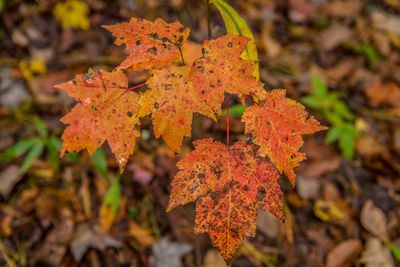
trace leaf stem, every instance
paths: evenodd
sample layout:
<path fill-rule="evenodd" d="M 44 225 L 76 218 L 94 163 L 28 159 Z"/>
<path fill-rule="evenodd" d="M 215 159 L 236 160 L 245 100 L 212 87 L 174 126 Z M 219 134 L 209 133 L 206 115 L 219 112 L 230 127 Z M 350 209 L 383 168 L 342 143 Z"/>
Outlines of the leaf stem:
<path fill-rule="evenodd" d="M 179 46 L 178 44 L 178 49 L 179 49 L 182 61 L 183 65 L 185 65 L 185 63 L 183 55 L 181 48 L 180 44 Z"/>
<path fill-rule="evenodd" d="M 226 116 L 227 120 L 226 118 L 227 134 L 227 146 L 229 146 L 229 130 L 230 132 L 229 127 L 229 96 L 227 96 L 226 101 L 226 106 L 227 114 Z"/>
<path fill-rule="evenodd" d="M 142 84 L 137 85 L 129 88 L 124 91 L 121 95 L 121 96 L 125 94 L 126 92 L 131 91 L 138 88 L 146 85 L 146 83 L 142 83 Z"/>
<path fill-rule="evenodd" d="M 143 83 L 129 88 L 128 87 L 127 91 L 130 91 L 135 89 L 146 85 L 147 84 Z"/>
<path fill-rule="evenodd" d="M 253 100 L 251 97 L 247 96 L 245 97 L 247 98 L 252 102 L 257 105 L 261 105 L 260 104 Z"/>
<path fill-rule="evenodd" d="M 209 0 L 206 0 L 207 8 L 207 18 L 208 34 L 208 38 L 211 39 L 212 39 L 211 32 L 211 13 Z"/>

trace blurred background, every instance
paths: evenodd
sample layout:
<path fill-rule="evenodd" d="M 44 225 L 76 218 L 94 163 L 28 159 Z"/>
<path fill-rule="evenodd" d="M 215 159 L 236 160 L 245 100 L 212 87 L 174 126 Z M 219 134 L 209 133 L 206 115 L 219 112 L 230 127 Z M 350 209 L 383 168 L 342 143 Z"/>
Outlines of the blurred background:
<path fill-rule="evenodd" d="M 150 20 L 160 17 L 168 22 L 179 21 L 191 29 L 190 40 L 183 48 L 186 59 L 198 54 L 200 45 L 208 36 L 207 11 L 206 1 L 186 0 L 68 0 L 64 1 L 46 0 L 28 1 L 0 0 L 0 266 L 194 266 L 217 267 L 226 265 L 206 234 L 196 236 L 193 232 L 195 206 L 191 203 L 166 214 L 170 181 L 177 171 L 175 163 L 192 150 L 191 140 L 212 136 L 224 142 L 226 128 L 224 116 L 217 123 L 196 114 L 193 126 L 192 139 L 186 138 L 179 154 L 172 153 L 160 138 L 155 140 L 149 117 L 142 120 L 142 135 L 123 175 L 119 175 L 116 162 L 106 144 L 91 157 L 86 152 L 72 153 L 60 160 L 61 135 L 65 126 L 59 120 L 75 104 L 72 98 L 52 86 L 71 79 L 77 74 L 87 72 L 89 68 L 111 70 L 125 58 L 125 50 L 112 44 L 113 38 L 101 25 L 128 21 L 132 15 Z M 259 53 L 261 79 L 265 84 L 265 89 L 286 88 L 289 97 L 303 103 L 309 112 L 330 130 L 306 137 L 302 150 L 309 156 L 296 170 L 297 180 L 295 190 L 283 181 L 287 221 L 283 223 L 271 215 L 260 211 L 256 236 L 245 240 L 232 266 L 400 266 L 400 0 L 279 0 L 227 1 L 247 22 L 254 35 Z M 230 117 L 232 141 L 244 139 L 244 125 L 239 121 L 244 108 L 234 98 Z M 217 9 L 211 6 L 211 35 L 215 38 L 225 34 L 224 23 Z M 128 73 L 131 85 L 145 82 L 149 73 Z"/>

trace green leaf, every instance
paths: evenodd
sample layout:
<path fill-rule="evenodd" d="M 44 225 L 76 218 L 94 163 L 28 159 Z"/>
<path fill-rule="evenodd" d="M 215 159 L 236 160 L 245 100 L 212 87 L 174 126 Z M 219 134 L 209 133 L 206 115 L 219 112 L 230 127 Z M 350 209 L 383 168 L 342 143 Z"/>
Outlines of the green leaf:
<path fill-rule="evenodd" d="M 376 50 L 372 45 L 366 44 L 360 44 L 362 45 L 357 44 L 353 44 L 352 47 L 353 51 L 357 53 L 362 53 L 366 56 L 368 61 L 370 65 L 373 65 L 379 57 L 379 56 Z"/>
<path fill-rule="evenodd" d="M 63 141 L 59 138 L 53 136 L 49 138 L 49 143 L 54 150 L 59 151 L 61 150 L 62 142 Z"/>
<path fill-rule="evenodd" d="M 91 156 L 91 160 L 94 167 L 97 172 L 109 183 L 110 183 L 107 170 L 107 164 L 106 157 L 104 151 L 100 148 L 98 149 L 97 149 L 95 153 Z"/>
<path fill-rule="evenodd" d="M 0 0 L 0 11 L 1 13 L 4 7 L 5 0 Z"/>
<path fill-rule="evenodd" d="M 354 140 L 352 135 L 346 133 L 346 134 L 341 135 L 339 141 L 339 146 L 343 154 L 346 158 L 350 160 L 353 158 L 354 154 Z"/>
<path fill-rule="evenodd" d="M 234 105 L 229 107 L 229 114 L 235 116 L 239 118 L 241 118 L 246 107 L 240 104 L 238 105 Z M 222 114 L 222 116 L 226 116 L 227 114 L 227 110 L 225 109 L 223 109 Z"/>
<path fill-rule="evenodd" d="M 34 124 L 38 132 L 41 137 L 46 137 L 48 135 L 48 131 L 47 127 L 45 123 L 40 117 L 36 116 L 33 119 Z"/>
<path fill-rule="evenodd" d="M 20 170 L 20 174 L 24 174 L 29 168 L 32 164 L 34 160 L 38 158 L 42 154 L 44 147 L 44 143 L 42 142 L 36 142 L 30 149 L 21 166 Z"/>
<path fill-rule="evenodd" d="M 324 100 L 326 104 L 326 106 L 331 107 L 332 107 L 335 102 L 340 101 L 339 98 L 339 94 L 340 96 L 339 92 L 330 92 L 330 93 L 324 96 Z"/>
<path fill-rule="evenodd" d="M 46 143 L 47 157 L 47 158 L 52 166 L 53 166 L 53 168 L 57 170 L 59 166 L 59 160 L 58 153 L 57 149 L 55 149 L 53 144 L 51 143 L 50 139 L 48 140 L 46 140 L 45 145 Z"/>
<path fill-rule="evenodd" d="M 314 92 L 314 95 L 318 97 L 318 98 L 322 98 L 324 96 L 328 94 L 328 90 L 327 86 L 323 80 L 319 77 L 316 75 L 312 75 L 311 80 L 312 87 Z"/>
<path fill-rule="evenodd" d="M 79 153 L 75 152 L 77 151 L 73 151 L 69 153 L 64 157 L 66 157 L 76 163 L 79 163 L 80 161 L 80 157 Z"/>
<path fill-rule="evenodd" d="M 40 142 L 40 140 L 36 138 L 32 138 L 28 139 L 22 140 L 17 143 L 11 147 L 1 155 L 0 156 L 0 163 L 3 163 L 9 161 L 18 157 L 25 153 L 30 147 L 36 143 Z"/>
<path fill-rule="evenodd" d="M 255 63 L 255 69 L 253 73 L 257 80 L 260 80 L 258 57 L 258 55 L 255 40 L 254 42 L 254 37 L 246 22 L 229 4 L 222 0 L 210 0 L 209 2 L 215 5 L 218 9 L 224 21 L 226 30 L 228 33 L 232 33 L 234 34 L 252 39 L 247 43 L 246 47 L 241 56 L 245 60 L 252 62 L 250 63 Z"/>
<path fill-rule="evenodd" d="M 363 48 L 363 52 L 367 58 L 368 61 L 370 65 L 373 65 L 379 58 L 378 54 L 374 47 L 372 45 L 366 44 Z"/>
<path fill-rule="evenodd" d="M 327 120 L 333 125 L 337 127 L 341 127 L 346 123 L 339 114 L 325 111 L 324 114 Z"/>
<path fill-rule="evenodd" d="M 352 120 L 354 119 L 354 115 L 350 112 L 347 106 L 344 102 L 340 101 L 338 101 L 333 104 L 333 108 L 334 112 L 344 117 L 345 119 Z"/>
<path fill-rule="evenodd" d="M 129 215 L 131 218 L 132 219 L 136 218 L 138 216 L 139 212 L 137 208 L 133 207 L 132 206 L 129 210 Z"/>
<path fill-rule="evenodd" d="M 325 140 L 325 142 L 330 143 L 331 143 L 339 139 L 342 133 L 340 128 L 336 127 L 332 126 L 327 133 Z"/>
<path fill-rule="evenodd" d="M 312 96 L 306 96 L 302 98 L 301 99 L 302 103 L 303 103 L 308 106 L 315 109 L 321 109 L 322 105 L 322 102 L 316 98 Z"/>
<path fill-rule="evenodd" d="M 114 216 L 117 214 L 119 208 L 121 192 L 120 179 L 120 174 L 116 174 L 118 175 L 114 181 L 111 184 L 104 198 L 103 203 L 102 205 L 105 206 L 110 205 Z"/>
<path fill-rule="evenodd" d="M 400 261 L 400 248 L 394 244 L 390 242 L 387 243 L 388 248 L 389 248 L 396 259 L 398 261 Z"/>
<path fill-rule="evenodd" d="M 353 137 L 356 138 L 360 136 L 360 134 L 358 130 L 357 129 L 354 124 L 350 123 L 345 123 L 343 127 L 345 132 L 349 134 Z"/>

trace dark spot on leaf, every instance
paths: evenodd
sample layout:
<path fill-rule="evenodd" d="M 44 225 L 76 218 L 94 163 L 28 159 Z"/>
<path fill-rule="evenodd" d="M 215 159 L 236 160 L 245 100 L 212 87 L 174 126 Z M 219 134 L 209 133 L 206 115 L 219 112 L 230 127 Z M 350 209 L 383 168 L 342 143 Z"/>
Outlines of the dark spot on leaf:
<path fill-rule="evenodd" d="M 168 38 L 164 37 L 160 40 L 164 43 L 168 41 Z"/>
<path fill-rule="evenodd" d="M 265 199 L 266 193 L 265 189 L 263 188 L 261 188 L 258 192 L 256 197 L 257 199 L 257 201 L 263 201 Z"/>
<path fill-rule="evenodd" d="M 156 33 L 152 33 L 148 35 L 150 36 L 150 37 L 155 40 L 159 40 L 158 34 Z"/>
<path fill-rule="evenodd" d="M 139 40 L 138 41 L 137 39 L 136 44 L 138 47 L 141 43 L 141 41 Z"/>
<path fill-rule="evenodd" d="M 230 42 L 226 45 L 228 45 L 228 47 L 232 47 L 232 43 Z"/>
<path fill-rule="evenodd" d="M 204 178 L 205 176 L 205 174 L 201 173 L 199 173 L 198 176 L 198 178 Z"/>
<path fill-rule="evenodd" d="M 148 49 L 147 48 L 147 52 L 152 53 L 154 55 L 158 54 L 157 53 L 157 48 L 154 46 L 152 47 Z"/>
<path fill-rule="evenodd" d="M 180 33 L 183 33 L 184 31 L 184 27 L 181 27 L 179 30 Z"/>
<path fill-rule="evenodd" d="M 127 116 L 130 117 L 132 117 L 133 113 L 132 115 L 132 112 L 128 111 L 130 112 L 127 112 Z"/>
<path fill-rule="evenodd" d="M 204 55 L 206 51 L 204 47 L 202 49 L 202 54 Z"/>

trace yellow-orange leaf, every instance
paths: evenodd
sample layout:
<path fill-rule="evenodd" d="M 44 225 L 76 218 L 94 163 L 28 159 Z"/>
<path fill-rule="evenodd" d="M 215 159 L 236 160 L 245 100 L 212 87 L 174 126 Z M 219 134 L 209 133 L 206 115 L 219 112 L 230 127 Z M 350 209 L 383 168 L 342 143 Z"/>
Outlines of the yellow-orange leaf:
<path fill-rule="evenodd" d="M 61 152 L 62 157 L 66 151 L 79 151 L 87 147 L 89 153 L 92 154 L 107 140 L 111 148 L 122 171 L 128 159 L 129 155 L 133 153 L 136 137 L 140 136 L 140 122 L 137 116 L 139 94 L 129 91 L 123 94 L 127 88 L 128 80 L 124 73 L 120 71 L 109 72 L 101 71 L 90 74 L 78 75 L 73 80 L 55 86 L 65 91 L 72 97 L 80 102 L 66 115 L 60 120 L 64 123 L 69 125 L 64 131 L 62 136 L 63 142 Z"/>
<path fill-rule="evenodd" d="M 168 211 L 179 205 L 182 205 L 197 199 L 196 208 L 196 224 L 195 229 L 196 233 L 208 232 L 214 244 L 220 251 L 225 260 L 229 263 L 242 242 L 245 235 L 254 236 L 256 228 L 256 218 L 259 207 L 282 219 L 284 215 L 282 209 L 282 193 L 277 182 L 279 175 L 267 160 L 256 155 L 255 146 L 240 141 L 229 147 L 210 138 L 208 139 L 198 140 L 194 142 L 196 148 L 177 164 L 179 171 L 173 180 Z"/>
<path fill-rule="evenodd" d="M 190 30 L 183 27 L 183 25 L 178 22 L 168 24 L 163 20 L 159 18 L 152 22 L 143 19 L 131 18 L 130 22 L 102 26 L 108 30 L 116 37 L 115 44 L 119 46 L 125 44 L 129 55 L 120 65 L 119 67 L 123 69 L 130 68 L 134 70 L 141 70 L 159 68 L 170 64 L 180 57 L 180 53 L 179 48 L 186 40 L 189 34 Z"/>
<path fill-rule="evenodd" d="M 279 172 L 284 172 L 288 176 L 294 187 L 295 181 L 295 177 L 294 168 L 298 166 L 300 162 L 306 158 L 305 153 L 299 152 L 299 148 L 303 145 L 302 134 L 310 134 L 327 128 L 323 126 L 312 116 L 308 117 L 303 105 L 295 101 L 285 97 L 287 91 L 276 89 L 265 95 L 265 102 L 261 105 L 256 105 L 246 108 L 242 117 L 242 122 L 245 122 L 245 130 L 246 134 L 250 135 L 254 143 L 260 146 L 258 154 L 263 157 L 267 155 L 276 166 Z"/>
<path fill-rule="evenodd" d="M 217 114 L 221 115 L 221 105 L 224 100 L 224 93 L 235 94 L 240 97 L 243 103 L 246 95 L 261 97 L 264 91 L 262 83 L 257 81 L 252 74 L 255 66 L 240 58 L 241 54 L 250 38 L 228 34 L 215 40 L 206 40 L 203 45 L 203 56 L 194 62 L 191 70 L 190 77 L 197 95 L 201 101 L 205 101 Z"/>
<path fill-rule="evenodd" d="M 158 137 L 162 136 L 165 141 L 173 151 L 178 151 L 184 136 L 191 137 L 191 128 L 193 113 L 198 112 L 215 120 L 215 116 L 211 109 L 206 105 L 199 101 L 193 90 L 192 84 L 188 79 L 189 67 L 180 67 L 172 66 L 168 69 L 157 70 L 153 72 L 153 77 L 147 81 L 149 90 L 142 94 L 139 101 L 140 107 L 139 116 L 141 117 L 152 113 L 152 118 L 155 136 Z"/>

